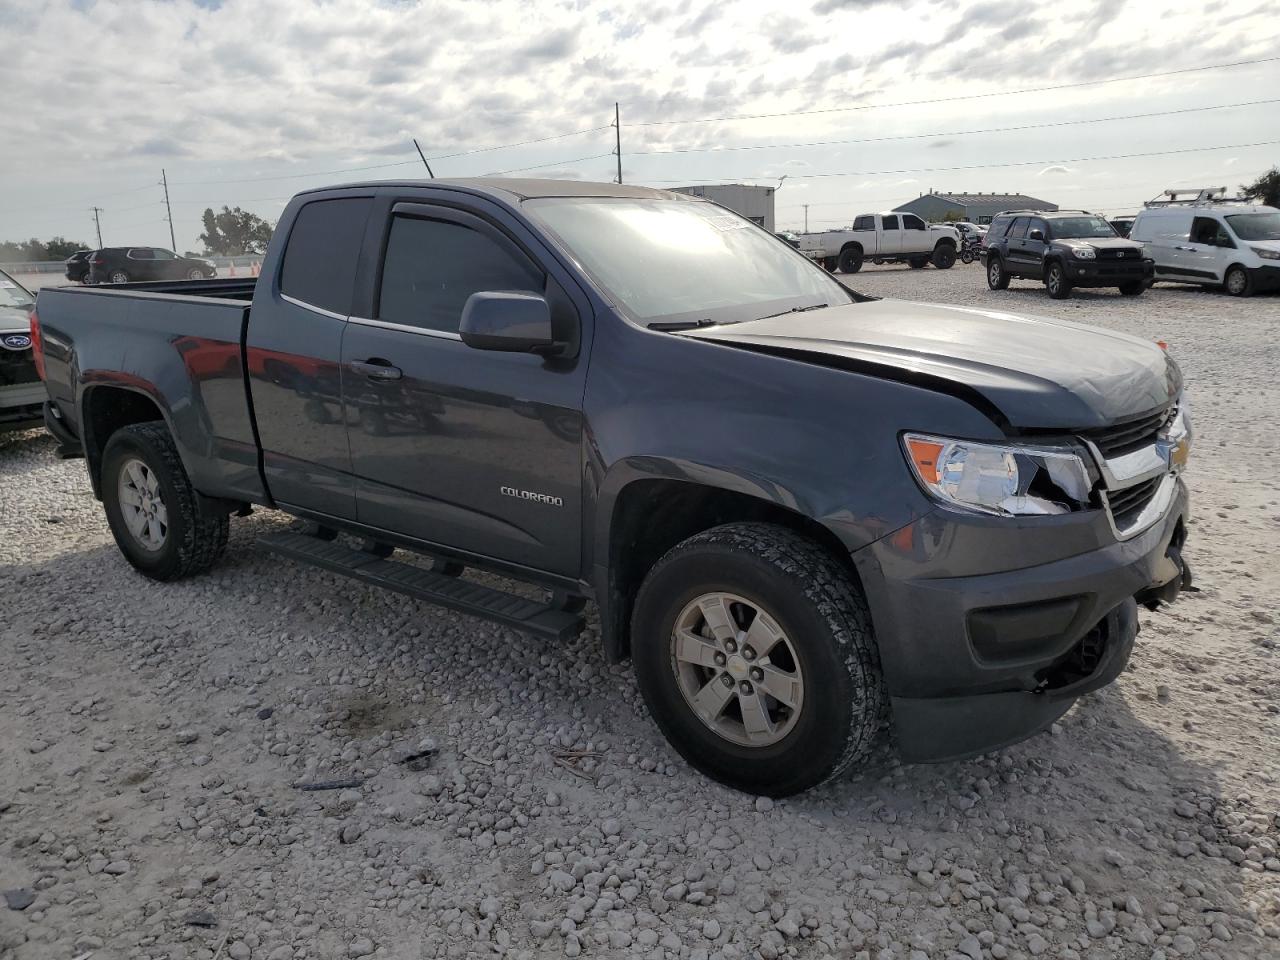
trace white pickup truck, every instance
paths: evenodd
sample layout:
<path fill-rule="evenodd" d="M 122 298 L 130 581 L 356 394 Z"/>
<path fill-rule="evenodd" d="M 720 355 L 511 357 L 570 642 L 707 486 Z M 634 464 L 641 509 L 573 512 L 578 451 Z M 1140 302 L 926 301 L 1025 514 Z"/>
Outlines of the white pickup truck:
<path fill-rule="evenodd" d="M 799 236 L 799 250 L 833 272 L 854 273 L 860 269 L 864 260 L 869 259 L 876 263 L 893 262 L 908 262 L 912 268 L 921 268 L 931 261 L 938 269 L 948 269 L 955 263 L 960 244 L 960 233 L 952 226 L 930 226 L 914 214 L 885 213 L 860 215 L 853 222 L 851 229 L 806 234 Z"/>

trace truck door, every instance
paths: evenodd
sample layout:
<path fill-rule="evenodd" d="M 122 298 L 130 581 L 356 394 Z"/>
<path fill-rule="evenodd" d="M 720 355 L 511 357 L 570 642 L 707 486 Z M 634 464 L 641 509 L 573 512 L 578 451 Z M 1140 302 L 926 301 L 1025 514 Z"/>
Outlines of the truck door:
<path fill-rule="evenodd" d="M 383 222 L 369 231 L 366 260 L 383 265 L 368 298 L 368 317 L 351 317 L 342 345 L 344 402 L 356 487 L 358 519 L 363 524 L 486 557 L 558 574 L 577 575 L 580 564 L 582 464 L 582 400 L 586 368 L 585 353 L 571 359 L 545 359 L 536 355 L 482 351 L 463 345 L 457 330 L 467 297 L 480 291 L 519 290 L 547 293 L 560 328 L 578 329 L 587 302 L 576 308 L 564 290 L 574 284 L 532 234 L 516 225 L 450 207 L 414 202 L 393 203 L 390 197 Z"/>
<path fill-rule="evenodd" d="M 1187 239 L 1175 247 L 1173 253 L 1174 268 L 1179 275 L 1203 281 L 1222 282 L 1235 253 L 1235 243 L 1223 224 L 1216 217 L 1196 216 L 1192 221 Z"/>
<path fill-rule="evenodd" d="M 304 512 L 347 519 L 355 519 L 355 487 L 342 408 L 340 361 L 342 335 L 351 307 L 358 260 L 373 199 L 371 194 L 304 202 L 293 220 L 282 255 L 275 258 L 279 269 L 258 279 L 246 336 L 246 357 L 251 394 L 269 492 L 279 504 Z"/>
<path fill-rule="evenodd" d="M 926 225 L 922 219 L 914 215 L 904 214 L 901 219 L 903 229 L 901 234 L 902 242 L 900 253 L 932 253 L 931 239 Z"/>
<path fill-rule="evenodd" d="M 895 215 L 882 217 L 882 231 L 879 241 L 877 255 L 896 255 L 902 252 L 903 248 L 902 233 L 899 216 Z"/>
<path fill-rule="evenodd" d="M 1022 267 L 1025 276 L 1030 279 L 1042 279 L 1044 270 L 1044 258 L 1049 248 L 1049 228 L 1045 220 L 1038 218 L 1029 218 L 1026 236 L 1021 242 L 1023 254 Z M 1038 230 L 1038 236 L 1032 235 Z"/>

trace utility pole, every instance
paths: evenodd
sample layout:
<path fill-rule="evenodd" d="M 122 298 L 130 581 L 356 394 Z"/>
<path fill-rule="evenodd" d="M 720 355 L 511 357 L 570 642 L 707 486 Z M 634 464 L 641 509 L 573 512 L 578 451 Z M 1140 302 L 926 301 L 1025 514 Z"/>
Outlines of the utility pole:
<path fill-rule="evenodd" d="M 102 210 L 103 209 L 95 206 L 91 208 L 94 215 L 97 238 L 99 249 L 103 246 L 99 215 Z"/>
<path fill-rule="evenodd" d="M 162 182 L 164 189 L 165 200 L 171 237 L 171 249 L 176 255 L 176 242 L 172 218 L 172 215 L 167 184 L 167 174 L 162 167 Z"/>
<path fill-rule="evenodd" d="M 804 214 L 804 229 L 805 233 L 809 233 L 809 223 L 808 218 L 809 204 L 803 204 Z"/>
<path fill-rule="evenodd" d="M 416 138 L 413 138 L 413 142 L 416 149 L 426 168 L 430 178 L 434 180 L 434 175 L 424 154 Z"/>
<path fill-rule="evenodd" d="M 622 185 L 622 167 L 620 137 L 620 117 L 619 104 L 615 101 L 615 137 L 617 164 L 617 184 Z"/>

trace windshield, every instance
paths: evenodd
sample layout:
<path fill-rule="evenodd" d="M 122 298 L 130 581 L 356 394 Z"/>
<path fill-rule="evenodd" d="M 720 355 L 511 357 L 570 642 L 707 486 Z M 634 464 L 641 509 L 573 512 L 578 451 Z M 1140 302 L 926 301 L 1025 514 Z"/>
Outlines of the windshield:
<path fill-rule="evenodd" d="M 24 309 L 34 302 L 31 294 L 0 270 L 0 308 L 7 308 Z"/>
<path fill-rule="evenodd" d="M 621 307 L 639 322 L 731 322 L 753 319 L 794 309 L 851 302 L 857 297 L 797 251 L 748 221 L 709 202 L 615 198 L 544 198 L 527 201 L 526 210 L 558 235 L 568 249 Z"/>
<path fill-rule="evenodd" d="M 1109 238 L 1118 236 L 1115 231 L 1106 220 L 1100 217 L 1091 216 L 1056 218 L 1050 221 L 1052 234 L 1055 239 Z"/>
<path fill-rule="evenodd" d="M 1229 215 L 1225 218 L 1231 226 L 1238 238 L 1244 241 L 1280 240 L 1280 212 L 1267 212 L 1261 213 Z"/>

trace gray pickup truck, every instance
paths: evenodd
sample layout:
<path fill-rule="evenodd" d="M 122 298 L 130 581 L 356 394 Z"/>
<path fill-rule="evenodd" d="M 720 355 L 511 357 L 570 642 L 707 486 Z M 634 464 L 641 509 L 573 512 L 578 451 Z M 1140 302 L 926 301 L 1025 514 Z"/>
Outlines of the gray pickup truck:
<path fill-rule="evenodd" d="M 1070 323 L 860 296 L 753 223 L 694 197 L 609 184 L 484 179 L 361 184 L 302 192 L 286 208 L 257 278 L 41 290 L 32 327 L 47 386 L 46 424 L 68 454 L 82 453 L 120 551 L 141 573 L 162 582 L 207 570 L 224 550 L 230 517 L 261 505 L 302 518 L 304 529 L 267 534 L 264 549 L 554 640 L 581 630 L 585 603 L 596 603 L 606 657 L 631 660 L 653 718 L 677 750 L 706 774 L 742 790 L 783 796 L 825 781 L 864 756 L 889 719 L 906 760 L 940 760 L 977 754 L 1033 735 L 1124 669 L 1137 633 L 1137 605 L 1172 601 L 1189 577 L 1182 555 L 1189 499 L 1180 474 L 1191 442 L 1179 368 L 1156 343 Z M 543 587 L 538 601 L 477 582 L 468 568 Z"/>

